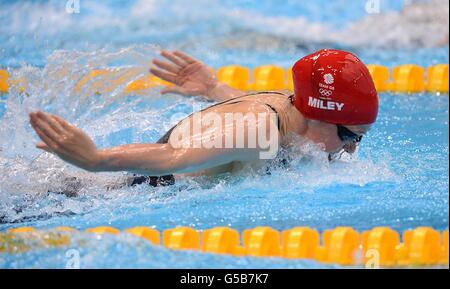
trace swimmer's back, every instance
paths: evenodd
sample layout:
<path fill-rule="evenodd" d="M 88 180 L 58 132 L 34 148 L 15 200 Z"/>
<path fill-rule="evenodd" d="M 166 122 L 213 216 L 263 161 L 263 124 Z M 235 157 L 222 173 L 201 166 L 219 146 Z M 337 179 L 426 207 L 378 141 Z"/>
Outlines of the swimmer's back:
<path fill-rule="evenodd" d="M 286 117 L 286 111 L 288 107 L 292 105 L 290 95 L 279 92 L 256 92 L 227 100 L 210 106 L 200 111 L 194 113 L 181 121 L 166 134 L 167 140 L 169 143 L 174 139 L 170 138 L 177 134 L 177 130 L 181 128 L 180 124 L 187 121 L 193 121 L 195 115 L 199 113 L 205 114 L 206 113 L 216 113 L 222 115 L 226 113 L 251 113 L 272 112 L 276 114 L 278 118 L 278 125 L 281 135 L 284 136 L 285 132 L 283 124 L 283 121 Z"/>

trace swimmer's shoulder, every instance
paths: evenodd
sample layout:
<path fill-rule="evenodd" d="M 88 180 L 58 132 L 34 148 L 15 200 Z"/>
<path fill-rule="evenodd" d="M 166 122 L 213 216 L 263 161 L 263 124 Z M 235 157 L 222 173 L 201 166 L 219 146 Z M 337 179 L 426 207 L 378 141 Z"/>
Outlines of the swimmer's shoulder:
<path fill-rule="evenodd" d="M 290 91 L 286 90 L 282 90 L 278 91 L 261 91 L 251 92 L 247 94 L 242 96 L 243 97 L 259 97 L 257 98 L 263 97 L 267 97 L 284 98 L 288 98 L 290 97 L 292 93 Z"/>
<path fill-rule="evenodd" d="M 275 106 L 277 106 L 282 103 L 286 105 L 291 103 L 291 99 L 292 95 L 289 91 L 257 91 L 259 92 L 255 92 L 249 93 L 240 97 L 234 98 L 236 99 L 229 101 L 231 102 L 242 101 L 255 101 L 267 104 L 279 104 Z"/>

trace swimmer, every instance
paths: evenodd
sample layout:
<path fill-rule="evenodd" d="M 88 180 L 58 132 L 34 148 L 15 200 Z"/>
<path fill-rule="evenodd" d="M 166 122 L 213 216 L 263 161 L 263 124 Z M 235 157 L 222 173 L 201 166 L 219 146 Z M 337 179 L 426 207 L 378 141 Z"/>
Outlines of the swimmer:
<path fill-rule="evenodd" d="M 332 160 L 339 156 L 342 152 L 353 153 L 365 134 L 376 120 L 378 109 L 378 96 L 371 77 L 365 65 L 354 55 L 348 52 L 330 49 L 324 49 L 304 57 L 295 63 L 292 69 L 294 88 L 294 95 L 273 91 L 250 93 L 235 89 L 217 80 L 204 63 L 180 51 L 162 51 L 161 54 L 166 60 L 154 59 L 150 72 L 156 76 L 173 84 L 162 90 L 162 94 L 173 93 L 189 96 L 203 96 L 218 103 L 191 115 L 181 121 L 169 131 L 156 143 L 132 144 L 103 149 L 99 149 L 87 134 L 58 116 L 39 111 L 30 113 L 30 123 L 42 141 L 37 144 L 37 148 L 53 153 L 65 161 L 81 168 L 92 172 L 109 171 L 126 171 L 141 175 L 132 178 L 129 185 L 147 183 L 153 186 L 174 184 L 174 175 L 211 175 L 234 170 L 245 162 L 261 161 L 261 153 L 266 152 L 268 147 L 258 143 L 252 146 L 251 133 L 253 124 L 264 129 L 258 133 L 264 134 L 268 139 L 276 139 L 280 148 L 289 135 L 299 135 L 322 146 Z M 240 147 L 194 146 L 193 143 L 207 143 L 214 139 L 220 139 L 219 144 L 223 144 L 223 140 L 230 135 L 226 132 L 232 132 L 232 144 L 241 141 L 244 145 Z M 237 118 L 227 124 L 226 114 L 244 114 L 244 120 Z M 205 119 L 210 112 L 223 121 L 213 122 Z M 236 131 L 242 124 L 245 134 L 237 136 Z M 249 119 L 251 114 L 263 117 L 253 122 Z M 196 132 L 195 125 L 199 128 Z"/>

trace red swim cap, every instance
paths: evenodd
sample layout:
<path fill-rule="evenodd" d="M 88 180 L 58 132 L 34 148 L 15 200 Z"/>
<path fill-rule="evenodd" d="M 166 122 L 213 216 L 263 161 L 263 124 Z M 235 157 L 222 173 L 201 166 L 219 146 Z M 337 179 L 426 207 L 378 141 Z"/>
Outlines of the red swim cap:
<path fill-rule="evenodd" d="M 367 68 L 356 56 L 348 52 L 338 50 L 324 49 L 304 57 L 295 63 L 292 70 L 294 89 L 294 98 L 293 102 L 297 109 L 306 117 L 312 119 L 335 124 L 348 125 L 357 125 L 370 124 L 375 122 L 378 111 L 378 96 L 373 81 Z"/>

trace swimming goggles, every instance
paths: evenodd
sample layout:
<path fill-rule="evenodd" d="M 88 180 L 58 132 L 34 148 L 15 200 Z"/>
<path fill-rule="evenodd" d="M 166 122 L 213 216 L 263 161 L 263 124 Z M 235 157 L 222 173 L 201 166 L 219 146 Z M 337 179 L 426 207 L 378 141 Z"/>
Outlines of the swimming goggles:
<path fill-rule="evenodd" d="M 361 142 L 363 136 L 362 135 L 358 135 L 351 131 L 345 127 L 341 125 L 336 125 L 337 127 L 337 134 L 340 140 L 345 143 L 356 143 L 354 144 Z"/>
<path fill-rule="evenodd" d="M 350 143 L 359 144 L 361 141 L 363 136 L 362 135 L 358 135 L 341 125 L 336 125 L 337 127 L 337 134 L 340 140 L 345 143 Z M 331 153 L 328 155 L 328 159 L 330 162 L 333 161 L 340 159 L 343 153 L 347 152 L 346 151 L 345 149 L 341 149 L 339 152 L 335 153 Z"/>

